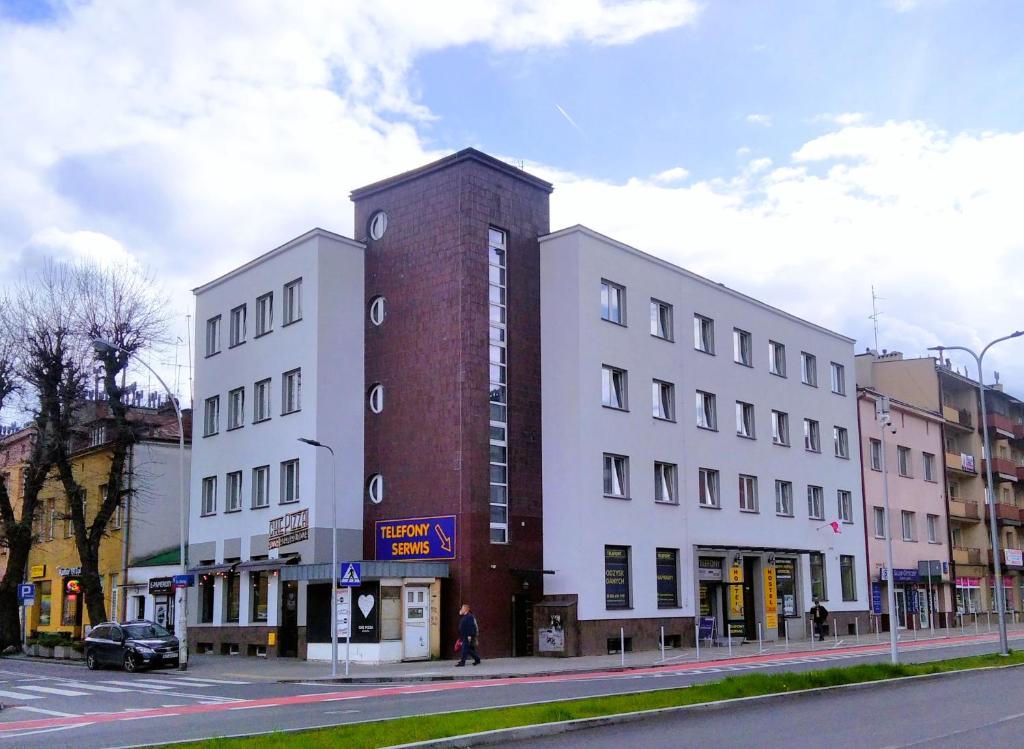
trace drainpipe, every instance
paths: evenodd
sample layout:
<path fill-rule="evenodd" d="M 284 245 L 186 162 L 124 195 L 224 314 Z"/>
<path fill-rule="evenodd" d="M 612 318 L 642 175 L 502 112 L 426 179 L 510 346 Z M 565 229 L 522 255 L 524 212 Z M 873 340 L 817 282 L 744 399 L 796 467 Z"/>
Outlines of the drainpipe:
<path fill-rule="evenodd" d="M 122 593 L 119 598 L 118 605 L 119 610 L 116 614 L 117 620 L 123 622 L 127 619 L 128 566 L 129 561 L 131 518 L 131 509 L 133 493 L 134 461 L 134 445 L 129 445 L 127 458 L 128 466 L 128 483 L 124 511 L 122 519 L 122 566 L 121 585 Z"/>

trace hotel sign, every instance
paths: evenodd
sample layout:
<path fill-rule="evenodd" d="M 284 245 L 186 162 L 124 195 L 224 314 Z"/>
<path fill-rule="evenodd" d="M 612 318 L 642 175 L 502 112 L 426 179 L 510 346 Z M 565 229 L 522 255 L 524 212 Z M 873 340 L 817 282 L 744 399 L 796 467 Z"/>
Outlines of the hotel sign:
<path fill-rule="evenodd" d="M 303 509 L 280 517 L 271 519 L 269 523 L 268 548 L 278 548 L 309 539 L 309 509 Z"/>

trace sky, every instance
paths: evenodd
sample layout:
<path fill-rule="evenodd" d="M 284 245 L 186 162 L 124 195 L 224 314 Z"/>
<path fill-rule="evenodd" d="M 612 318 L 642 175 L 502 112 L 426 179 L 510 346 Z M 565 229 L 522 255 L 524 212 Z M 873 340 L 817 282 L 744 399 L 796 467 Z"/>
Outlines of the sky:
<path fill-rule="evenodd" d="M 1024 43 L 1024 6 L 1011 0 L 639 0 L 500 0 L 461 2 L 223 0 L 219 3 L 117 0 L 0 1 L 0 285 L 12 282 L 47 257 L 90 260 L 152 272 L 168 299 L 176 345 L 153 356 L 187 397 L 187 324 L 193 288 L 315 226 L 352 236 L 350 190 L 471 145 L 553 181 L 552 229 L 580 223 L 857 340 L 857 352 L 873 345 L 872 286 L 878 295 L 879 347 L 917 357 L 936 344 L 976 347 L 1024 326 Z M 998 370 L 1008 390 L 1024 398 L 1023 338 L 994 347 L 986 359 L 986 381 Z"/>

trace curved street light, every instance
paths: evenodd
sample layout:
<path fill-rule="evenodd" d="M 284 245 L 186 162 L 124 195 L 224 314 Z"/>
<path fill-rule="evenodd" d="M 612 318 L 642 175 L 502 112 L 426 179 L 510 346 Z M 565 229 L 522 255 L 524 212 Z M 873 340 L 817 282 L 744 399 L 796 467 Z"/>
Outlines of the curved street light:
<path fill-rule="evenodd" d="M 979 355 L 969 348 L 961 346 L 929 346 L 928 351 L 938 351 L 941 364 L 943 350 L 959 350 L 971 355 L 976 362 L 978 370 L 978 386 L 983 434 L 983 447 L 986 469 L 986 500 L 989 512 L 990 532 L 994 569 L 993 586 L 997 607 L 1000 643 L 1000 655 L 1008 656 L 1008 642 L 1006 618 L 1005 594 L 1002 577 L 1002 569 L 999 552 L 996 512 L 992 473 L 992 459 L 987 421 L 985 393 L 982 365 L 984 356 L 991 347 L 998 343 L 1024 335 L 1024 331 L 1020 330 L 987 343 Z"/>

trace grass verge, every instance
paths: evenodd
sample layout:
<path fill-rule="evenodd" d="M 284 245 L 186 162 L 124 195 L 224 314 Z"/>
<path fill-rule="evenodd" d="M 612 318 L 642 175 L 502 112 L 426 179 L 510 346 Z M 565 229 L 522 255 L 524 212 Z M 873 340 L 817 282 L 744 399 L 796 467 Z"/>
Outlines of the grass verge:
<path fill-rule="evenodd" d="M 812 671 L 766 674 L 758 673 L 726 678 L 719 681 L 682 688 L 604 697 L 590 698 L 519 707 L 488 709 L 376 721 L 301 732 L 275 733 L 232 739 L 213 739 L 173 745 L 173 749 L 282 749 L 299 746 L 303 749 L 370 749 L 423 740 L 445 738 L 477 732 L 639 711 L 698 704 L 738 698 L 791 692 L 816 688 L 879 681 L 900 677 L 931 674 L 1024 663 L 1024 651 L 1011 652 L 1008 658 L 992 654 L 916 664 L 868 664 Z"/>

